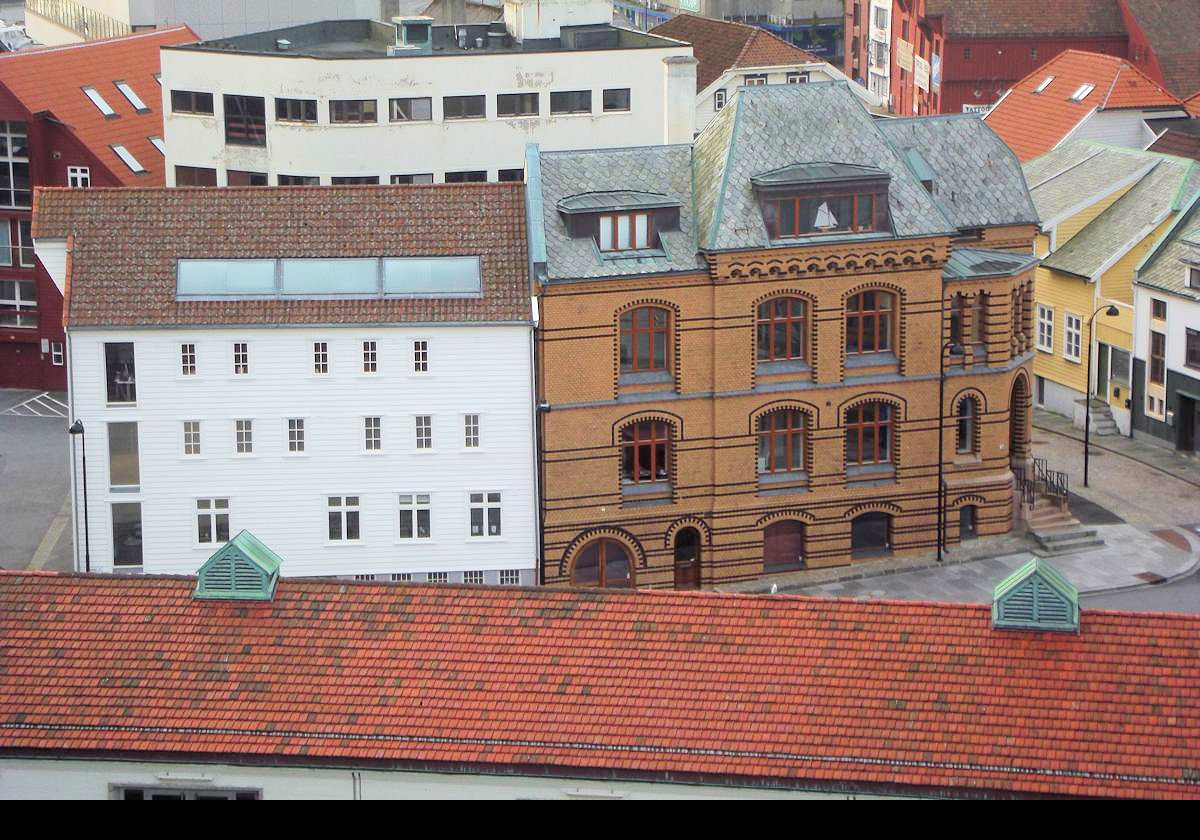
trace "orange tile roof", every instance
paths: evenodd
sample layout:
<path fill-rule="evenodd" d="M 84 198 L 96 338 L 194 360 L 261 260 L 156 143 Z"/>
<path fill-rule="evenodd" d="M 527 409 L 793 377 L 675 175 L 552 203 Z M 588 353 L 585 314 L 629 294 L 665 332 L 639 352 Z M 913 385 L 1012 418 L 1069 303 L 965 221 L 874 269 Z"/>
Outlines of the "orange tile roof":
<path fill-rule="evenodd" d="M 1093 110 L 1179 108 L 1181 101 L 1123 58 L 1076 50 L 1066 50 L 1018 82 L 985 118 L 986 122 L 1013 150 L 1023 163 L 1052 149 Z M 1084 83 L 1094 85 L 1095 89 L 1080 102 L 1071 101 L 1070 96 Z M 1040 94 L 1034 90 L 1051 75 L 1055 80 Z"/>
<path fill-rule="evenodd" d="M 271 603 L 193 600 L 195 578 L 0 572 L 0 754 L 154 755 L 158 758 L 425 767 L 472 767 L 486 771 L 683 779 L 711 778 L 761 784 L 887 791 L 1200 798 L 1200 655 L 1200 616 L 1083 611 L 1079 634 L 991 629 L 989 606 L 724 594 L 411 585 L 283 578 Z"/>
<path fill-rule="evenodd" d="M 1191 116 L 1200 118 L 1200 90 L 1196 93 L 1184 101 L 1184 107 Z"/>
<path fill-rule="evenodd" d="M 745 24 L 719 20 L 683 13 L 653 28 L 652 33 L 692 44 L 694 56 L 697 60 L 697 91 L 702 91 L 729 69 L 742 68 L 785 66 L 822 62 L 820 58 L 781 39 L 768 31 Z"/>
<path fill-rule="evenodd" d="M 186 24 L 121 37 L 62 46 L 39 48 L 0 55 L 0 82 L 32 113 L 48 112 L 65 125 L 123 182 L 133 187 L 165 184 L 165 157 L 150 143 L 150 136 L 163 136 L 162 92 L 154 77 L 160 70 L 159 46 L 197 42 L 198 36 Z M 121 143 L 148 172 L 136 175 L 109 147 Z M 126 81 L 150 111 L 140 114 L 114 85 L 115 81 Z M 82 92 L 83 87 L 92 86 L 119 116 L 108 118 Z"/>

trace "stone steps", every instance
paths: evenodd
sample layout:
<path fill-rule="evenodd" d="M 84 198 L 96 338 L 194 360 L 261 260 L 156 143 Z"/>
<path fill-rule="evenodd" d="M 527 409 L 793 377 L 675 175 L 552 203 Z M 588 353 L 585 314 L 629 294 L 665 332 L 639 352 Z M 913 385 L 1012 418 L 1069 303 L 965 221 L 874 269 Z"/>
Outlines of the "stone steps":
<path fill-rule="evenodd" d="M 1074 527 L 1043 529 L 1034 529 L 1033 534 L 1040 547 L 1032 552 L 1039 557 L 1054 557 L 1077 553 L 1102 547 L 1106 544 L 1095 528 L 1085 528 L 1076 522 Z"/>

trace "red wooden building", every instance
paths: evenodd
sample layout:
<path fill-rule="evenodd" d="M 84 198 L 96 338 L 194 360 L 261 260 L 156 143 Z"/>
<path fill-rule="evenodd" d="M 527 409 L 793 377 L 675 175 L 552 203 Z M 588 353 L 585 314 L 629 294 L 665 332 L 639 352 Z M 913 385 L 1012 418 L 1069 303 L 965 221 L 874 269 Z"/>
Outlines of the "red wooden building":
<path fill-rule="evenodd" d="M 62 320 L 63 293 L 35 258 L 30 232 L 33 188 L 39 186 L 161 186 L 164 182 L 162 95 L 158 80 L 159 46 L 196 41 L 198 36 L 185 25 L 118 38 L 0 55 L 0 386 L 58 391 L 66 388 L 65 341 Z"/>
<path fill-rule="evenodd" d="M 885 100 L 891 112 L 901 117 L 940 113 L 939 78 L 943 36 L 934 30 L 927 15 L 926 0 L 846 0 L 845 73 Z"/>

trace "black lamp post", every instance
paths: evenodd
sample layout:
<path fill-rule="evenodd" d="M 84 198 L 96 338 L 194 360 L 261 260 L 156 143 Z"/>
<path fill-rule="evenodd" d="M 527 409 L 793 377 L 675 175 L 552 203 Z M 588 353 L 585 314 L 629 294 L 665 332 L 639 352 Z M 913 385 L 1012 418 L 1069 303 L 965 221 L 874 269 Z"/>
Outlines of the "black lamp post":
<path fill-rule="evenodd" d="M 947 343 L 942 347 L 939 360 L 938 451 L 937 526 L 937 562 L 943 562 L 944 531 L 945 526 L 944 484 L 943 480 L 944 462 L 944 397 L 945 361 L 948 350 L 953 355 L 963 355 L 965 351 L 962 345 L 953 341 Z"/>
<path fill-rule="evenodd" d="M 1092 394 L 1091 379 L 1091 351 L 1093 335 L 1093 326 L 1095 318 L 1103 309 L 1107 317 L 1116 317 L 1120 313 L 1113 304 L 1106 307 L 1100 307 L 1094 312 L 1089 320 L 1089 330 L 1087 350 L 1087 370 L 1085 382 L 1085 418 L 1084 463 L 1083 486 L 1088 488 L 1089 462 L 1090 448 L 1089 444 L 1090 438 L 1090 406 Z"/>
<path fill-rule="evenodd" d="M 87 482 L 86 461 L 86 437 L 84 427 L 81 421 L 77 419 L 68 429 L 68 433 L 73 436 L 80 436 L 82 447 L 83 501 L 84 524 L 85 538 L 85 571 L 90 573 L 90 540 L 88 522 Z"/>

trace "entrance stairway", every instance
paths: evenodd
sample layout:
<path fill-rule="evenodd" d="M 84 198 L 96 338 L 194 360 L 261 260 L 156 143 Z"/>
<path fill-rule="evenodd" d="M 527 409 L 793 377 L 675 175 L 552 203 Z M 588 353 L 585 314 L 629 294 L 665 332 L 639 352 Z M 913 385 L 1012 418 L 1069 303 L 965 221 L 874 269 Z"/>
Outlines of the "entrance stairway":
<path fill-rule="evenodd" d="M 1113 418 L 1109 404 L 1093 399 L 1090 410 L 1093 432 L 1098 436 L 1108 436 L 1119 435 L 1120 431 Z"/>
<path fill-rule="evenodd" d="M 1069 494 L 1066 474 L 1049 468 L 1045 459 L 1034 458 L 1032 474 L 1015 467 L 1018 493 L 1021 500 L 1023 517 L 1038 546 L 1033 552 L 1038 557 L 1055 557 L 1103 547 L 1105 543 L 1095 528 L 1086 527 L 1071 515 L 1068 505 Z"/>

